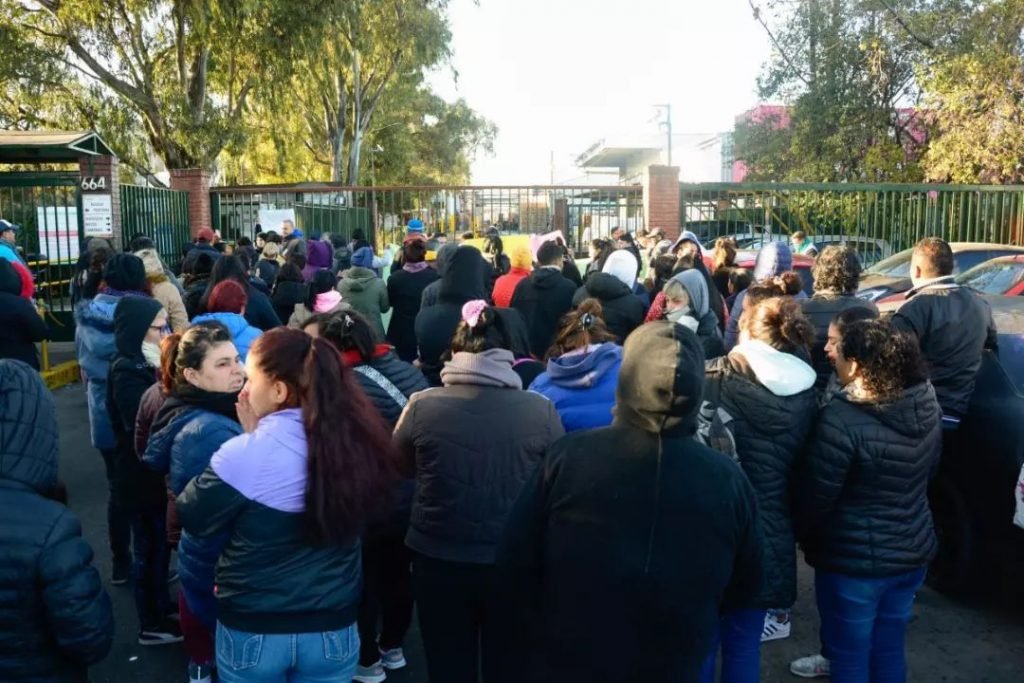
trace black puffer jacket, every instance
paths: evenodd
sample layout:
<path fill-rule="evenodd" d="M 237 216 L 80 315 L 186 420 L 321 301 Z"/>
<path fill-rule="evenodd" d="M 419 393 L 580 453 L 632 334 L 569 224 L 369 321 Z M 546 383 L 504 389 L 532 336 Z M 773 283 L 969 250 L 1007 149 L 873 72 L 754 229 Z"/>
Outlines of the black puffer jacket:
<path fill-rule="evenodd" d="M 858 402 L 842 390 L 822 409 L 801 466 L 796 492 L 798 532 L 809 564 L 823 570 L 856 576 L 881 577 L 913 571 L 929 563 L 935 553 L 937 544 L 927 497 L 928 482 L 938 466 L 941 449 L 941 413 L 931 383 L 923 383 L 907 389 L 899 399 L 881 405 Z"/>
<path fill-rule="evenodd" d="M 0 404 L 4 407 L 0 425 L 0 617 L 0 681 L 86 681 L 88 666 L 103 659 L 110 649 L 114 630 L 111 605 L 92 564 L 93 552 L 82 536 L 80 520 L 62 504 L 51 499 L 57 486 L 58 438 L 55 410 L 52 398 L 36 372 L 20 361 L 4 360 L 0 362 Z"/>
<path fill-rule="evenodd" d="M 996 330 L 988 302 L 971 290 L 954 284 L 951 279 L 944 279 L 911 291 L 906 302 L 893 317 L 892 322 L 897 329 L 916 333 L 929 368 L 930 377 L 943 412 L 950 416 L 961 417 L 965 415 L 972 396 L 984 348 L 995 348 L 997 343 Z"/>
<path fill-rule="evenodd" d="M 560 319 L 572 308 L 576 286 L 559 269 L 544 267 L 535 271 L 527 278 L 519 282 L 514 291 L 511 301 L 511 307 L 519 311 L 525 320 L 530 340 L 530 350 L 535 357 L 543 359 L 558 333 Z"/>
<path fill-rule="evenodd" d="M 0 358 L 20 360 L 39 370 L 39 359 L 35 344 L 49 336 L 47 326 L 43 319 L 37 312 L 31 301 L 20 296 L 21 280 L 14 268 L 8 261 L 0 258 Z"/>
<path fill-rule="evenodd" d="M 404 361 L 411 362 L 417 358 L 417 345 L 415 325 L 425 289 L 440 278 L 437 272 L 430 267 L 416 272 L 411 272 L 400 269 L 391 273 L 387 281 L 388 298 L 392 308 L 391 318 L 387 331 L 387 341 L 395 347 L 397 355 Z"/>
<path fill-rule="evenodd" d="M 515 388 L 462 384 L 423 391 L 412 397 L 396 428 L 395 441 L 401 452 L 416 464 L 417 484 L 407 544 L 412 550 L 427 556 L 448 561 L 484 564 L 493 563 L 509 511 L 548 447 L 565 432 L 553 404 L 541 395 Z"/>
<path fill-rule="evenodd" d="M 731 415 L 740 463 L 756 493 L 763 534 L 763 583 L 760 591 L 750 606 L 770 608 L 790 607 L 796 600 L 796 549 L 791 506 L 791 487 L 795 465 L 809 435 L 817 409 L 811 368 L 788 354 L 779 354 L 792 362 L 804 365 L 806 377 L 801 376 L 802 383 L 792 386 L 778 395 L 762 383 L 742 352 L 741 344 L 730 355 L 708 362 L 707 383 L 720 382 L 720 406 Z M 783 371 L 789 380 L 796 372 Z"/>
<path fill-rule="evenodd" d="M 800 302 L 802 310 L 815 329 L 816 339 L 812 352 L 812 364 L 817 375 L 815 387 L 819 392 L 823 392 L 833 372 L 833 367 L 825 353 L 825 347 L 828 340 L 828 328 L 833 318 L 841 312 L 851 308 L 867 308 L 877 313 L 877 308 L 874 303 L 860 299 L 854 296 L 837 294 L 831 291 L 819 291 L 811 297 Z"/>
<path fill-rule="evenodd" d="M 578 288 L 573 298 L 573 307 L 578 306 L 585 298 L 594 297 L 601 302 L 606 325 L 610 332 L 616 335 L 617 343 L 623 344 L 627 336 L 643 322 L 645 315 L 644 304 L 624 283 L 608 273 L 596 272 L 588 276 L 583 287 Z"/>
<path fill-rule="evenodd" d="M 360 363 L 354 367 L 356 378 L 366 394 L 388 425 L 393 429 L 409 397 L 429 386 L 422 372 L 411 364 L 400 360 L 393 352 L 388 351 L 372 359 L 370 363 Z M 406 400 L 400 402 L 376 377 L 375 373 L 380 373 Z"/>

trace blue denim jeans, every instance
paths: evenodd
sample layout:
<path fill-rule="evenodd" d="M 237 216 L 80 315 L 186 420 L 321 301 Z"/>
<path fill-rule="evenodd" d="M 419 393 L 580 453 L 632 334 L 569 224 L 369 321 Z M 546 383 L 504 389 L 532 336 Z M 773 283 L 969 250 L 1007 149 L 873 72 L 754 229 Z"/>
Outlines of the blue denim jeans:
<path fill-rule="evenodd" d="M 257 634 L 231 629 L 218 622 L 216 633 L 216 651 L 218 680 L 222 683 L 326 683 L 349 682 L 355 674 L 359 655 L 359 635 L 355 624 L 337 631 L 291 634 Z"/>
<path fill-rule="evenodd" d="M 760 679 L 760 645 L 767 609 L 738 609 L 726 612 L 722 615 L 711 652 L 702 669 L 701 683 L 713 683 L 717 656 L 720 643 L 722 652 L 722 671 L 720 681 L 724 683 L 757 683 Z"/>
<path fill-rule="evenodd" d="M 134 539 L 133 548 L 133 573 L 135 602 L 141 630 L 158 627 L 172 609 L 168 586 L 168 572 L 170 549 L 167 542 L 166 527 L 166 505 L 141 507 L 132 513 L 131 528 Z"/>
<path fill-rule="evenodd" d="M 823 648 L 831 663 L 831 681 L 837 683 L 904 683 L 906 679 L 905 634 L 915 594 L 925 579 L 926 567 L 911 572 L 883 578 L 858 577 L 819 571 L 815 575 L 816 598 L 822 626 L 821 633 Z"/>

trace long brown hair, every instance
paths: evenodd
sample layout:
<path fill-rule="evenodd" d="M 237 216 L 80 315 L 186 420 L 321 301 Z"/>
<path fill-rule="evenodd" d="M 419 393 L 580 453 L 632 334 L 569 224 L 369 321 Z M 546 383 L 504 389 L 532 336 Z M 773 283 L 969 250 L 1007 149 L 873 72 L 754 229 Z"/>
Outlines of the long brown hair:
<path fill-rule="evenodd" d="M 713 260 L 714 270 L 734 267 L 737 253 L 736 245 L 734 239 L 722 237 L 716 240 L 714 249 Z"/>
<path fill-rule="evenodd" d="M 595 298 L 587 298 L 573 311 L 568 312 L 560 321 L 560 327 L 554 342 L 546 354 L 545 360 L 557 357 L 571 351 L 586 347 L 591 344 L 597 344 L 616 340 L 616 336 L 607 329 L 603 316 L 603 311 L 600 301 Z"/>
<path fill-rule="evenodd" d="M 307 441 L 307 480 L 304 519 L 309 539 L 317 545 L 346 544 L 362 533 L 366 522 L 389 497 L 391 485 L 396 479 L 396 463 L 389 430 L 332 344 L 323 338 L 313 339 L 299 330 L 276 328 L 260 335 L 250 350 L 262 372 L 289 387 L 286 407 L 300 407 Z"/>

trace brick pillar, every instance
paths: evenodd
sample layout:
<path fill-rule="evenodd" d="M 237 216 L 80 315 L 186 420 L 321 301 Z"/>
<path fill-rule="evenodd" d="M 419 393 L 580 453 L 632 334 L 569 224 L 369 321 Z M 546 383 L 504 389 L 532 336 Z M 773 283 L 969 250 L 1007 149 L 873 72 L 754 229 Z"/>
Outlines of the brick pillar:
<path fill-rule="evenodd" d="M 551 230 L 560 230 L 568 241 L 571 237 L 567 234 L 568 228 L 568 201 L 565 197 L 555 198 L 554 207 L 554 212 L 552 218 Z"/>
<path fill-rule="evenodd" d="M 645 223 L 648 228 L 663 228 L 667 238 L 673 240 L 679 236 L 681 222 L 680 207 L 679 168 L 674 166 L 651 165 L 645 169 L 643 180 Z"/>
<path fill-rule="evenodd" d="M 121 250 L 124 244 L 122 229 L 119 183 L 119 160 L 113 156 L 102 156 L 84 155 L 79 157 L 80 186 L 82 197 L 82 214 L 79 221 L 81 228 L 81 237 L 101 237 L 110 239 L 116 249 Z"/>
<path fill-rule="evenodd" d="M 189 192 L 188 207 L 188 213 L 191 237 L 195 239 L 199 231 L 205 228 L 212 229 L 211 220 L 210 189 L 211 173 L 204 169 L 193 168 L 195 169 L 170 169 L 171 189 Z"/>

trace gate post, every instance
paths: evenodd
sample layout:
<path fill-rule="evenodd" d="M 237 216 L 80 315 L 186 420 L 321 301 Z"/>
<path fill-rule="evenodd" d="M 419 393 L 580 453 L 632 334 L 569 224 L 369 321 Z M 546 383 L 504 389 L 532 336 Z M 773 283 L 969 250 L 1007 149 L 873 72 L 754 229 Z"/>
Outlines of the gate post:
<path fill-rule="evenodd" d="M 98 156 L 84 155 L 79 157 L 79 181 L 81 214 L 79 216 L 79 238 L 102 237 L 109 239 L 116 250 L 124 249 L 121 214 L 119 180 L 119 160 L 113 156 L 104 155 Z"/>
<path fill-rule="evenodd" d="M 671 166 L 654 165 L 646 167 L 643 178 L 643 192 L 645 219 L 645 225 L 649 228 L 663 228 L 667 239 L 675 240 L 679 236 L 681 222 L 680 215 L 679 167 Z"/>
<path fill-rule="evenodd" d="M 188 214 L 191 238 L 195 239 L 201 229 L 211 229 L 211 211 L 210 194 L 211 174 L 209 170 L 198 168 L 191 169 L 170 169 L 170 183 L 172 189 L 189 193 L 188 203 Z"/>

